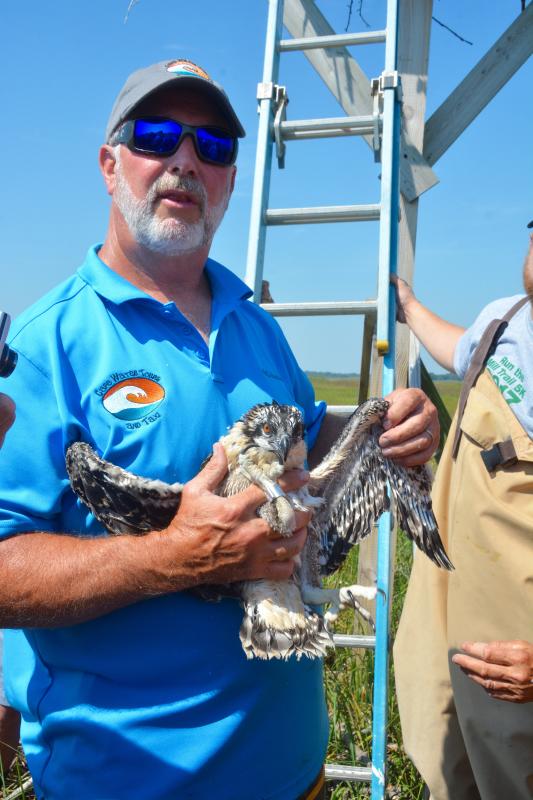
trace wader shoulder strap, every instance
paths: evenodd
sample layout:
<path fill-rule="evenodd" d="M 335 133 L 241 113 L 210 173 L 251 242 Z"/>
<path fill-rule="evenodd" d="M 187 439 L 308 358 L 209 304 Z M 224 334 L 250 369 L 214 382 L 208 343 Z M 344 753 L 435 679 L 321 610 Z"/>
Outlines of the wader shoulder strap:
<path fill-rule="evenodd" d="M 469 393 L 485 366 L 488 359 L 495 351 L 498 341 L 510 320 L 529 300 L 528 295 L 519 301 L 500 319 L 492 320 L 483 333 L 476 349 L 464 378 L 458 408 L 458 416 L 451 457 L 456 458 L 461 436 L 461 423 Z"/>

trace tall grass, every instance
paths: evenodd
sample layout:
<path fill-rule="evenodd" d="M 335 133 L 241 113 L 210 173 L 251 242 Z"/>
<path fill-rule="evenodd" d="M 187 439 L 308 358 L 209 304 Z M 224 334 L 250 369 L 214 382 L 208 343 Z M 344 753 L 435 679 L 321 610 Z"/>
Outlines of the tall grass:
<path fill-rule="evenodd" d="M 373 651 L 354 651 L 347 648 L 338 648 L 326 657 L 325 686 L 330 719 L 330 737 L 327 761 L 333 763 L 367 767 L 371 763 L 372 717 Z M 423 782 L 404 751 L 394 685 L 393 666 L 391 662 L 389 681 L 388 703 L 387 770 L 387 797 L 396 800 L 423 800 Z M 391 626 L 391 642 L 395 634 L 400 616 L 411 566 L 412 554 L 412 544 L 401 534 L 398 539 L 396 568 Z M 329 783 L 331 800 L 358 800 L 371 797 L 368 783 Z M 343 566 L 328 583 L 335 586 L 346 585 L 356 582 L 358 550 L 354 549 Z M 336 632 L 347 633 L 361 631 L 359 625 L 352 612 L 343 612 L 335 628 Z"/>
<path fill-rule="evenodd" d="M 26 766 L 24 756 L 21 748 L 8 775 L 4 775 L 0 765 L 0 789 L 2 789 L 2 800 L 35 800 L 35 796 L 32 790 L 31 785 L 30 776 Z"/>

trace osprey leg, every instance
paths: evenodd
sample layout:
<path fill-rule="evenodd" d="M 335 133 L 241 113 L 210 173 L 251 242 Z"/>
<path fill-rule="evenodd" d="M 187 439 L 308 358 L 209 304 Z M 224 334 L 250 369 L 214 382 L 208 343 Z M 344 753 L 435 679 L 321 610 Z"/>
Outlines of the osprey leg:
<path fill-rule="evenodd" d="M 295 526 L 295 515 L 291 502 L 276 482 L 270 477 L 266 475 L 262 468 L 250 461 L 245 454 L 240 454 L 239 459 L 239 468 L 249 480 L 264 491 L 269 501 L 259 508 L 258 514 L 267 521 L 272 529 L 284 536 L 291 536 Z M 277 478 L 283 473 L 283 465 L 274 462 L 270 467 L 270 473 Z"/>
<path fill-rule="evenodd" d="M 377 592 L 376 587 L 370 587 L 359 585 L 355 585 L 333 589 L 325 589 L 321 587 L 312 586 L 305 583 L 302 587 L 302 597 L 305 603 L 315 605 L 322 605 L 326 604 L 330 606 L 325 615 L 325 619 L 327 623 L 332 623 L 336 621 L 340 612 L 347 608 L 354 608 L 374 629 L 374 624 L 371 616 L 367 610 L 362 607 L 356 598 L 358 596 L 367 599 L 375 599 Z"/>

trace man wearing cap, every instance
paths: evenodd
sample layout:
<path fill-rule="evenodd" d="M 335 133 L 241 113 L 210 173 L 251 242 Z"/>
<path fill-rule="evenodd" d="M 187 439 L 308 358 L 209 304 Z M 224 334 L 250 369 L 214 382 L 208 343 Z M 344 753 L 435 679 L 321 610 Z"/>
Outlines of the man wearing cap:
<path fill-rule="evenodd" d="M 265 496 L 256 486 L 226 500 L 212 494 L 228 467 L 221 446 L 215 446 L 212 461 L 199 471 L 220 435 L 254 403 L 276 401 L 298 405 L 304 414 L 309 446 L 321 449 L 334 429 L 274 320 L 250 301 L 248 287 L 207 254 L 233 189 L 238 138 L 245 134 L 225 93 L 202 69 L 186 61 L 156 64 L 131 75 L 113 106 L 99 163 L 112 204 L 105 244 L 93 247 L 76 274 L 33 306 L 15 324 L 11 344 L 19 354 L 19 366 L 9 381 L 12 397 L 39 396 L 38 409 L 21 403 L 17 427 L 6 442 L 0 496 L 0 625 L 21 629 L 6 632 L 7 694 L 23 716 L 22 738 L 38 796 L 47 800 L 205 800 L 290 800 L 319 797 L 328 728 L 319 660 L 277 662 L 247 661 L 238 638 L 242 610 L 233 598 L 210 604 L 187 590 L 200 585 L 290 575 L 305 539 L 308 514 L 299 512 L 294 536 L 280 541 L 255 513 Z M 107 460 L 141 475 L 186 484 L 179 511 L 167 529 L 142 536 L 108 536 L 71 491 L 64 465 L 65 450 L 74 439 L 86 441 Z M 435 410 L 420 392 L 401 392 L 391 395 L 387 452 L 409 464 L 428 460 L 438 439 Z M 283 481 L 284 488 L 302 487 L 307 475 L 290 473 Z"/>

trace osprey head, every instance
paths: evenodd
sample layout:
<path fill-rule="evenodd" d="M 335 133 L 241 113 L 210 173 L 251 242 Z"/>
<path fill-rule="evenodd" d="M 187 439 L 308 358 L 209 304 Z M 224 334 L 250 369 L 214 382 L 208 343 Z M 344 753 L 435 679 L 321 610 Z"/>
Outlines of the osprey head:
<path fill-rule="evenodd" d="M 302 415 L 298 408 L 273 402 L 272 404 L 258 404 L 252 407 L 242 418 L 242 430 L 248 441 L 247 449 L 253 447 L 275 453 L 280 463 L 284 464 L 290 451 L 296 445 L 304 439 L 304 429 Z"/>

